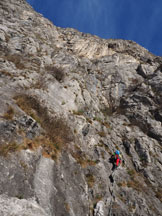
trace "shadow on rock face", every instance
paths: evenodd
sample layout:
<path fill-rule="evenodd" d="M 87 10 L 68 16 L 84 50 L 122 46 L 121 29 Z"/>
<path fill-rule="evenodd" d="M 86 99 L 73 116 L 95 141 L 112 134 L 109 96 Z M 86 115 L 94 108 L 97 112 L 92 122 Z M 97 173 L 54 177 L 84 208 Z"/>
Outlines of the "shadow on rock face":
<path fill-rule="evenodd" d="M 109 177 L 111 183 L 114 183 L 114 180 L 111 174 Z"/>

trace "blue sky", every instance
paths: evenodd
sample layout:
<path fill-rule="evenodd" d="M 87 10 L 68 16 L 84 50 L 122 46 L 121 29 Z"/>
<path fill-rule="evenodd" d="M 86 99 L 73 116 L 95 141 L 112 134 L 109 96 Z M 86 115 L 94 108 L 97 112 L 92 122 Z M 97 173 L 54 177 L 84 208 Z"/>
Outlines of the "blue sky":
<path fill-rule="evenodd" d="M 27 2 L 31 4 L 35 10 L 43 15 L 54 23 L 54 25 L 61 27 L 71 27 L 77 29 L 82 32 L 89 33 L 93 34 L 106 39 L 112 38 L 133 40 L 143 46 L 151 52 L 156 55 L 162 56 L 162 0 L 27 0 Z"/>

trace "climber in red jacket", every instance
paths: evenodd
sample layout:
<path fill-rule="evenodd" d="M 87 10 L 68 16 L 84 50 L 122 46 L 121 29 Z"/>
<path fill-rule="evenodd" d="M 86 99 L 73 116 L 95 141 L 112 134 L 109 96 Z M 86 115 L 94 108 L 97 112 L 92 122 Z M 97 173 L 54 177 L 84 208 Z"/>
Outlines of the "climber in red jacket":
<path fill-rule="evenodd" d="M 120 151 L 118 150 L 116 150 L 114 154 L 112 156 L 110 160 L 110 161 L 113 165 L 112 170 L 115 170 L 119 165 L 119 163 L 120 165 L 122 161 L 121 158 Z"/>

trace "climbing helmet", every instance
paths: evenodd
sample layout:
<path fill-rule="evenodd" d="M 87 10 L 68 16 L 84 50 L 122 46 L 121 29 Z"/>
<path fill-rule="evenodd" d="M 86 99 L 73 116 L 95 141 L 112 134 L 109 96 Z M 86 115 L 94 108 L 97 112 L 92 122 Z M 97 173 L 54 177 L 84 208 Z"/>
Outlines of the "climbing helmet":
<path fill-rule="evenodd" d="M 121 151 L 117 150 L 116 149 L 115 154 L 119 155 L 121 153 L 119 152 Z"/>

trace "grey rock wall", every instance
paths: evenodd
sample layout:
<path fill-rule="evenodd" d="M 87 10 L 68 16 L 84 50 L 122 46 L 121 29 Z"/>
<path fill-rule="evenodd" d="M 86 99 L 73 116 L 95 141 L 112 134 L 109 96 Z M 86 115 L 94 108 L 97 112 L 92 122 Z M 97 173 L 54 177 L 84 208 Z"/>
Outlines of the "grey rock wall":
<path fill-rule="evenodd" d="M 162 104 L 162 58 L 155 56 L 142 47 L 132 41 L 103 39 L 71 29 L 64 29 L 57 27 L 37 13 L 23 0 L 2 0 L 0 4 L 0 215 L 5 216 L 94 216 L 147 216 L 160 216 L 162 211 Z M 116 149 L 120 150 L 122 157 L 122 164 L 113 172 L 110 158 Z"/>

